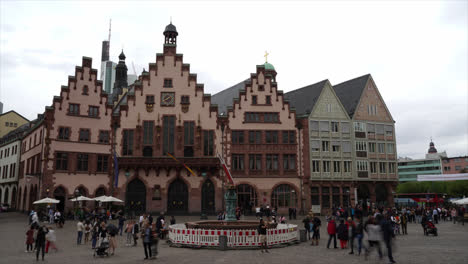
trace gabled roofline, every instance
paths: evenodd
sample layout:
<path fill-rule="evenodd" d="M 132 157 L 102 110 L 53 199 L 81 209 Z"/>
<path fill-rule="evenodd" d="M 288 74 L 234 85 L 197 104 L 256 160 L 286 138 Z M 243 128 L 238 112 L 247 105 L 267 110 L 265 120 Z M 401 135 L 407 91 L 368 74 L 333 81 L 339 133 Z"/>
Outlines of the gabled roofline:
<path fill-rule="evenodd" d="M 338 101 L 342 111 L 344 112 L 348 120 L 352 120 L 351 119 L 349 116 L 348 112 L 344 107 L 340 99 L 336 94 L 335 89 L 334 91 L 333 86 L 327 78 L 326 81 L 323 86 L 319 96 L 316 102 L 308 116 L 310 118 L 315 111 L 318 104 L 319 101 L 320 103 L 321 98 L 323 95 L 325 87 L 328 83 L 329 89 L 330 89 L 337 100 Z"/>
<path fill-rule="evenodd" d="M 1 117 L 7 114 L 12 112 L 16 114 L 28 122 L 31 120 L 29 120 L 20 114 L 13 110 L 11 110 L 9 111 L 4 113 L 0 115 L 0 117 Z"/>

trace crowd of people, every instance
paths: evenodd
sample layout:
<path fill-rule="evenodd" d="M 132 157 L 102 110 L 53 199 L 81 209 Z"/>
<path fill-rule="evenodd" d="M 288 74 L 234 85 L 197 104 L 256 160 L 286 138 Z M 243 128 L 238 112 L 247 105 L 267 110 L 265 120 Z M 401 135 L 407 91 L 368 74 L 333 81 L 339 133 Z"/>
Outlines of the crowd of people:
<path fill-rule="evenodd" d="M 117 241 L 116 237 L 125 235 L 125 246 L 137 246 L 138 240 L 141 239 L 144 250 L 145 259 L 155 259 L 158 253 L 157 247 L 160 239 L 165 239 L 168 232 L 168 226 L 176 223 L 175 217 L 171 216 L 170 220 L 166 223 L 165 215 L 162 213 L 154 220 L 152 215 L 147 213 L 143 214 L 137 219 L 126 219 L 122 211 L 117 211 L 112 213 L 108 210 L 95 210 L 87 214 L 80 215 L 76 224 L 77 235 L 76 240 L 76 245 L 86 245 L 91 242 L 91 248 L 99 255 L 114 255 L 117 247 Z M 48 207 L 47 222 L 42 212 L 42 218 L 38 216 L 38 212 L 32 211 L 29 216 L 29 225 L 26 234 L 26 253 L 36 252 L 36 261 L 41 255 L 43 260 L 49 249 L 59 251 L 56 244 L 57 238 L 53 225 L 55 224 L 57 228 L 63 228 L 65 220 L 60 211 L 54 211 Z M 117 226 L 110 222 L 111 219 L 117 220 Z"/>

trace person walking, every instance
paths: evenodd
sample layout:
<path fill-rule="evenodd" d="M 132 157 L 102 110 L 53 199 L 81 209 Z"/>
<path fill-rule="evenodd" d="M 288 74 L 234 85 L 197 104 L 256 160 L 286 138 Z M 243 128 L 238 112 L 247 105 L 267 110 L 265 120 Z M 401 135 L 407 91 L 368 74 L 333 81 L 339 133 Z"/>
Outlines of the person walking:
<path fill-rule="evenodd" d="M 334 246 L 335 250 L 337 248 L 336 237 L 336 225 L 335 221 L 331 215 L 329 218 L 329 220 L 327 226 L 327 231 L 329 235 L 329 239 L 327 245 L 327 249 L 329 248 L 332 238 L 334 241 Z"/>
<path fill-rule="evenodd" d="M 149 223 L 145 223 L 142 230 L 142 237 L 144 250 L 145 256 L 145 260 L 150 258 L 152 257 L 151 246 L 151 229 L 149 225 Z"/>
<path fill-rule="evenodd" d="M 92 249 L 95 249 L 96 247 L 97 241 L 99 237 L 99 225 L 97 219 L 93 224 L 91 232 L 92 242 Z"/>
<path fill-rule="evenodd" d="M 392 229 L 391 223 L 388 215 L 384 218 L 383 218 L 380 224 L 383 232 L 384 243 L 385 243 L 387 250 L 387 254 L 390 263 L 396 263 L 393 258 L 392 253 L 392 244 L 391 240 L 395 237 L 395 235 Z"/>
<path fill-rule="evenodd" d="M 42 251 L 42 260 L 44 260 L 45 251 L 46 239 L 46 235 L 48 232 L 48 230 L 44 225 L 40 227 L 39 226 L 36 238 L 36 249 L 37 247 L 36 255 L 36 259 L 38 262 L 39 258 L 40 251 Z"/>
<path fill-rule="evenodd" d="M 128 221 L 126 227 L 125 226 L 126 240 L 126 246 L 131 246 L 132 244 L 133 235 L 132 232 L 134 221 L 132 220 L 130 221 Z"/>
<path fill-rule="evenodd" d="M 77 224 L 77 245 L 80 245 L 82 241 L 82 239 L 84 227 L 82 220 L 80 219 Z"/>
<path fill-rule="evenodd" d="M 140 226 L 139 223 L 138 224 L 135 220 L 134 223 L 132 230 L 132 233 L 134 241 L 134 242 L 133 246 L 137 246 L 137 243 Z"/>
<path fill-rule="evenodd" d="M 261 246 L 260 244 L 261 251 L 263 254 L 265 249 L 265 252 L 269 253 L 267 246 L 267 225 L 262 218 L 261 220 L 260 218 L 260 223 L 258 227 L 258 232 L 260 240 Z"/>
<path fill-rule="evenodd" d="M 58 250 L 58 249 L 56 246 L 56 236 L 55 232 L 52 227 L 49 227 L 48 229 L 49 231 L 46 236 L 46 240 L 47 240 L 46 244 L 45 253 L 48 253 L 49 249 L 49 246 L 51 249 L 55 249 L 56 253 Z"/>
<path fill-rule="evenodd" d="M 407 235 L 407 228 L 408 218 L 406 214 L 402 214 L 402 216 L 400 218 L 402 233 L 403 235 Z"/>
<path fill-rule="evenodd" d="M 157 257 L 158 253 L 158 251 L 159 235 L 157 232 L 156 223 L 153 223 L 151 227 L 151 255 L 152 255 L 151 259 L 155 259 Z"/>
<path fill-rule="evenodd" d="M 29 229 L 26 233 L 26 253 L 33 252 L 34 234 L 34 229 L 31 225 Z"/>
<path fill-rule="evenodd" d="M 115 236 L 118 235 L 119 231 L 115 225 L 111 224 L 110 223 L 107 227 L 107 230 L 109 242 L 109 248 L 112 252 L 111 251 L 111 255 L 114 255 L 117 244 Z"/>
<path fill-rule="evenodd" d="M 347 247 L 348 235 L 348 229 L 342 218 L 340 221 L 340 223 L 337 229 L 338 238 L 340 241 L 340 243 L 341 249 L 345 249 Z"/>
<path fill-rule="evenodd" d="M 357 223 L 355 231 L 355 236 L 357 240 L 358 244 L 358 255 L 362 254 L 361 253 L 362 246 L 363 232 L 364 231 L 363 228 L 362 219 L 357 217 L 356 218 Z"/>
<path fill-rule="evenodd" d="M 315 216 L 312 221 L 313 225 L 313 232 L 311 245 L 313 245 L 315 240 L 317 247 L 319 244 L 320 236 L 320 232 L 321 220 L 317 217 Z"/>
<path fill-rule="evenodd" d="M 380 247 L 381 233 L 381 229 L 380 225 L 377 225 L 373 216 L 370 216 L 364 226 L 364 230 L 366 231 L 369 245 L 369 248 L 366 249 L 365 256 L 366 261 L 368 257 L 369 256 L 372 249 L 372 248 L 376 247 L 379 255 L 380 260 L 383 257 L 382 252 Z"/>

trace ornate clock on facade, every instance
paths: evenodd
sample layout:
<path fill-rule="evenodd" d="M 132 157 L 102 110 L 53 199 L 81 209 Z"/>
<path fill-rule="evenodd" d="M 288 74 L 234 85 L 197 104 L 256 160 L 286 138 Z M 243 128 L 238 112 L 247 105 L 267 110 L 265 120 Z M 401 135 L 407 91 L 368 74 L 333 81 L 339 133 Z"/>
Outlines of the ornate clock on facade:
<path fill-rule="evenodd" d="M 162 92 L 161 95 L 161 106 L 174 106 L 175 104 L 175 93 L 173 92 Z"/>

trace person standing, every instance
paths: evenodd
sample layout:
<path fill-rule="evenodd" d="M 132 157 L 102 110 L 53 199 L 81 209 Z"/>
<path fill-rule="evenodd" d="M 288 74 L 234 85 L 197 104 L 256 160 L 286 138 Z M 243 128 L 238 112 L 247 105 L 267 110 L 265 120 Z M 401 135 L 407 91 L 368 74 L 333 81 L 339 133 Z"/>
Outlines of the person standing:
<path fill-rule="evenodd" d="M 303 220 L 302 222 L 304 223 L 304 227 L 306 231 L 306 239 L 310 240 L 311 239 L 311 235 L 312 229 L 311 231 L 310 225 L 311 219 L 310 221 L 309 216 L 306 216 Z"/>
<path fill-rule="evenodd" d="M 143 229 L 142 234 L 143 244 L 145 256 L 145 260 L 152 257 L 151 246 L 151 228 L 150 228 L 148 223 L 145 223 Z"/>
<path fill-rule="evenodd" d="M 90 220 L 86 220 L 84 227 L 85 243 L 86 245 L 89 240 L 89 238 L 91 231 L 92 227 L 90 222 L 88 221 Z"/>
<path fill-rule="evenodd" d="M 334 241 L 334 246 L 335 250 L 337 248 L 336 237 L 336 224 L 334 218 L 331 216 L 330 215 L 329 220 L 327 226 L 327 231 L 329 235 L 329 239 L 327 245 L 327 249 L 329 248 L 332 238 Z"/>
<path fill-rule="evenodd" d="M 170 223 L 170 225 L 172 225 L 176 224 L 176 220 L 174 216 L 171 216 Z"/>
<path fill-rule="evenodd" d="M 347 247 L 348 235 L 348 229 L 346 225 L 345 226 L 344 221 L 345 220 L 341 219 L 337 230 L 338 238 L 340 241 L 340 243 L 341 249 L 345 249 Z"/>
<path fill-rule="evenodd" d="M 407 227 L 408 219 L 407 214 L 403 214 L 400 219 L 401 223 L 402 233 L 403 235 L 407 235 Z"/>
<path fill-rule="evenodd" d="M 120 234 L 121 237 L 122 235 L 124 224 L 126 220 L 123 215 L 119 214 L 118 227 Z"/>
<path fill-rule="evenodd" d="M 96 247 L 97 242 L 99 235 L 99 225 L 97 220 L 95 220 L 94 224 L 93 224 L 91 233 L 92 239 L 92 249 L 95 249 Z"/>
<path fill-rule="evenodd" d="M 34 229 L 31 225 L 29 229 L 26 233 L 26 248 L 27 248 L 25 252 L 27 252 L 25 253 L 33 252 L 34 234 Z"/>
<path fill-rule="evenodd" d="M 260 245 L 262 254 L 263 253 L 265 249 L 265 252 L 269 253 L 269 252 L 267 248 L 267 226 L 263 219 L 260 219 L 260 223 L 258 227 L 258 232 L 260 240 L 261 246 Z"/>
<path fill-rule="evenodd" d="M 456 223 L 457 211 L 455 208 L 452 208 L 451 213 L 451 219 L 453 222 L 454 225 Z"/>
<path fill-rule="evenodd" d="M 356 233 L 356 226 L 354 222 L 351 217 L 348 217 L 346 224 L 346 225 L 348 229 L 348 239 L 350 243 L 350 247 L 351 251 L 350 250 L 349 254 L 354 254 L 354 241 Z"/>
<path fill-rule="evenodd" d="M 117 244 L 115 236 L 119 233 L 119 231 L 113 224 L 109 224 L 107 227 L 107 231 L 109 236 L 109 247 L 112 252 L 111 251 L 111 255 L 114 255 Z"/>
<path fill-rule="evenodd" d="M 44 226 L 40 226 L 42 227 L 39 227 L 36 238 L 36 249 L 37 247 L 36 255 L 36 259 L 38 262 L 39 258 L 40 251 L 42 251 L 42 260 L 44 260 L 45 249 L 46 239 L 46 234 L 48 233 L 48 229 Z"/>
<path fill-rule="evenodd" d="M 82 241 L 82 239 L 84 227 L 82 220 L 80 219 L 77 224 L 77 245 L 80 245 Z"/>
<path fill-rule="evenodd" d="M 151 259 L 155 259 L 158 253 L 158 251 L 159 235 L 157 232 L 156 225 L 154 222 L 151 227 L 151 255 L 152 255 Z"/>
<path fill-rule="evenodd" d="M 313 225 L 313 232 L 311 245 L 313 245 L 315 240 L 317 247 L 319 244 L 320 236 L 320 232 L 321 220 L 317 217 L 315 216 L 312 221 Z"/>
<path fill-rule="evenodd" d="M 433 219 L 435 222 L 435 224 L 438 224 L 438 217 L 439 213 L 436 207 L 434 207 L 432 214 L 433 215 Z"/>

